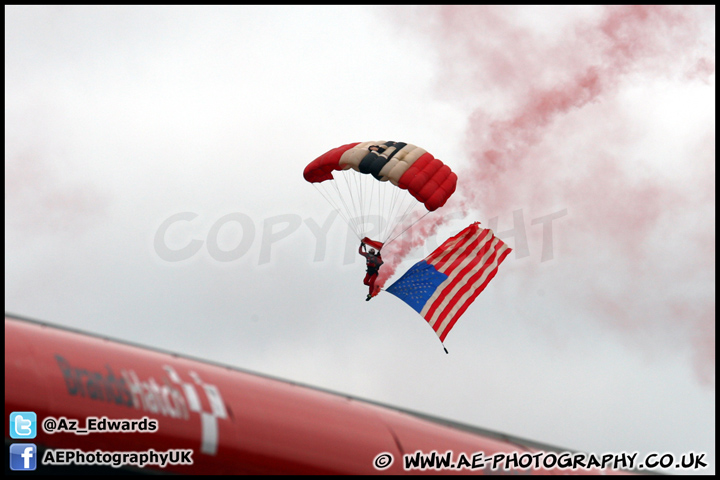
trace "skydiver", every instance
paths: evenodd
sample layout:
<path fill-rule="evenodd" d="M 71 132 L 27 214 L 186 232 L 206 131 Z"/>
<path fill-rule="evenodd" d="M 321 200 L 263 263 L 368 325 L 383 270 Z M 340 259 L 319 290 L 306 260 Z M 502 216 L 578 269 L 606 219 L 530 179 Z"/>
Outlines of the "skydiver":
<path fill-rule="evenodd" d="M 365 285 L 369 286 L 369 292 L 365 301 L 369 301 L 373 296 L 375 289 L 375 282 L 378 275 L 380 266 L 384 263 L 379 250 L 377 252 L 371 247 L 369 253 L 365 251 L 365 243 L 361 241 L 358 253 L 366 258 L 366 275 L 363 282 Z"/>

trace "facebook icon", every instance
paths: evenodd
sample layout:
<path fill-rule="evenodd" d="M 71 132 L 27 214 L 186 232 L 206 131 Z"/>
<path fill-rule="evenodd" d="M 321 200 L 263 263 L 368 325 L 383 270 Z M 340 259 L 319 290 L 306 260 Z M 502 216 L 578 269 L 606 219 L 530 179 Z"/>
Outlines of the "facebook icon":
<path fill-rule="evenodd" d="M 10 469 L 14 471 L 29 471 L 36 470 L 36 464 L 37 448 L 35 444 L 24 443 L 20 444 L 10 444 Z"/>

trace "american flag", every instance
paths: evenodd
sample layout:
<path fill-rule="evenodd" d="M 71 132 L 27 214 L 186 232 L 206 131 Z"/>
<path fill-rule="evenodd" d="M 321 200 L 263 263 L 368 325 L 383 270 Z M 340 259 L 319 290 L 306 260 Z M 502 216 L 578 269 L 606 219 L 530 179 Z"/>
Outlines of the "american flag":
<path fill-rule="evenodd" d="M 425 318 L 442 342 L 460 317 L 496 274 L 499 266 L 511 250 L 503 241 L 493 235 L 492 230 L 481 228 L 479 222 L 475 222 L 445 242 L 424 259 L 413 266 L 386 290 L 407 303 Z"/>

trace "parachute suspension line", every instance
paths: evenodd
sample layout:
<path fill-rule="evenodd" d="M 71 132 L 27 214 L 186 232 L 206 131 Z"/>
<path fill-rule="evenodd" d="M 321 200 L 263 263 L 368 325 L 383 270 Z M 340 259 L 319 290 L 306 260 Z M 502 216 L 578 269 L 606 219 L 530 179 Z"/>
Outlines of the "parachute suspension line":
<path fill-rule="evenodd" d="M 368 216 L 372 214 L 373 196 L 373 192 L 374 182 L 370 181 L 366 174 L 355 175 L 357 183 L 362 194 L 361 199 L 360 222 L 359 234 L 365 238 L 367 231 L 366 219 L 367 221 Z"/>
<path fill-rule="evenodd" d="M 340 191 L 337 182 L 332 182 L 332 187 L 334 190 L 336 197 L 342 204 L 344 208 L 341 212 L 339 207 L 338 210 L 346 223 L 352 230 L 356 230 L 352 225 L 352 218 L 349 217 L 351 211 L 348 206 L 343 195 Z"/>
<path fill-rule="evenodd" d="M 352 203 L 352 207 L 351 209 L 345 201 L 345 197 L 341 195 L 340 196 L 346 209 L 348 216 L 352 222 L 355 233 L 357 233 L 357 227 L 355 224 L 355 218 L 351 216 L 354 212 L 356 217 L 358 208 L 355 204 L 355 195 L 353 195 L 353 188 L 347 175 L 347 172 L 343 171 L 339 171 L 336 175 L 341 175 L 345 181 L 345 187 L 347 188 L 348 194 Z M 335 187 L 339 192 L 340 188 L 338 185 L 341 182 L 335 181 Z"/>
<path fill-rule="evenodd" d="M 392 242 L 396 239 L 406 231 L 417 223 L 430 213 L 430 211 L 428 211 L 419 218 L 413 222 L 401 232 L 392 239 L 389 241 L 384 244 L 387 245 Z"/>
<path fill-rule="evenodd" d="M 413 221 L 410 214 L 421 203 L 408 192 L 389 181 L 380 181 L 369 174 L 360 174 L 352 168 L 335 172 L 335 181 L 328 182 L 312 183 L 360 240 L 371 233 L 379 242 L 387 245 L 402 235 L 423 218 L 428 212 Z M 345 179 L 341 180 L 336 175 L 342 175 Z M 371 226 L 375 234 L 370 231 Z M 402 231 L 396 234 L 403 227 Z M 409 219 L 410 223 L 405 222 Z"/>
<path fill-rule="evenodd" d="M 343 174 L 346 185 L 348 189 L 349 195 L 354 209 L 350 212 L 354 215 L 353 217 L 356 233 L 359 237 L 359 230 L 357 222 L 358 218 L 360 218 L 362 209 L 361 206 L 362 193 L 359 187 L 357 180 L 354 176 L 349 175 L 347 171 L 344 171 Z"/>
<path fill-rule="evenodd" d="M 365 221 L 370 220 L 370 216 L 375 213 L 373 209 L 374 201 L 374 191 L 375 183 L 374 179 L 367 174 L 358 175 L 363 188 L 363 204 L 362 219 Z M 363 237 L 367 232 L 367 225 L 363 224 Z"/>
<path fill-rule="evenodd" d="M 369 174 L 357 174 L 353 175 L 355 188 L 354 192 L 357 199 L 357 215 L 358 221 L 357 230 L 358 236 L 362 237 L 367 236 L 368 230 L 367 222 L 373 220 L 372 216 L 375 215 L 381 216 L 381 212 L 377 211 L 379 204 L 378 199 L 380 198 L 381 190 L 380 186 L 376 187 L 377 180 Z"/>
<path fill-rule="evenodd" d="M 367 195 L 365 191 L 367 188 L 363 175 L 356 174 L 352 174 L 349 168 L 346 172 L 346 177 L 355 209 L 355 226 L 358 237 L 362 238 L 364 231 L 363 220 L 365 217 L 365 206 Z"/>
<path fill-rule="evenodd" d="M 420 203 L 420 202 L 413 197 L 413 200 L 410 201 L 400 217 L 404 220 Z"/>
<path fill-rule="evenodd" d="M 349 220 L 348 225 L 359 239 L 361 239 L 359 221 L 360 217 L 358 212 L 362 211 L 357 204 L 357 195 L 353 188 L 352 184 L 347 180 L 349 175 L 345 171 L 343 174 L 346 180 L 347 194 L 338 193 L 344 207 Z M 350 206 L 346 201 L 346 196 L 350 196 L 351 204 Z M 339 187 L 336 181 L 335 186 L 339 193 Z"/>
<path fill-rule="evenodd" d="M 372 207 L 373 203 L 377 203 L 374 200 L 376 195 L 375 191 L 376 183 L 378 183 L 374 178 L 368 175 L 365 175 L 366 181 L 366 185 L 369 184 L 370 188 L 370 192 L 367 198 L 367 215 L 375 214 L 380 212 L 373 212 Z M 379 186 L 377 194 L 378 196 L 380 192 Z"/>
<path fill-rule="evenodd" d="M 352 204 L 352 209 L 344 200 L 344 196 L 340 195 L 341 198 L 346 206 L 348 216 L 352 216 L 350 225 L 359 239 L 361 239 L 360 230 L 359 219 L 362 218 L 362 207 L 361 203 L 362 197 L 362 193 L 359 187 L 356 179 L 353 185 L 351 177 L 348 171 L 342 171 L 342 175 L 345 181 L 345 185 Z"/>
<path fill-rule="evenodd" d="M 378 241 L 384 242 L 383 238 L 385 230 L 386 224 L 386 219 L 382 212 L 386 212 L 385 207 L 386 202 L 385 202 L 387 194 L 386 189 L 387 191 L 386 185 L 384 185 L 385 182 L 380 181 L 380 183 L 378 186 L 378 202 L 380 210 L 379 211 L 380 215 L 379 216 L 379 233 L 380 240 Z"/>
<path fill-rule="evenodd" d="M 331 206 L 339 215 L 343 220 L 353 231 L 357 235 L 356 228 L 353 227 L 350 220 L 347 216 L 332 199 L 329 194 L 329 193 L 325 191 L 328 187 L 324 185 L 322 189 L 315 183 L 312 184 L 316 189 L 326 200 Z M 335 188 L 337 191 L 337 186 Z M 338 197 L 342 198 L 341 196 Z"/>
<path fill-rule="evenodd" d="M 389 213 L 392 219 L 391 223 L 392 227 L 385 235 L 383 240 L 386 241 L 404 221 L 406 216 L 420 203 L 406 191 L 402 189 L 397 188 L 393 189 L 391 207 Z"/>
<path fill-rule="evenodd" d="M 383 242 L 386 242 L 399 222 L 397 215 L 398 200 L 402 200 L 403 193 L 401 189 L 397 188 L 393 184 L 393 188 L 388 188 L 389 192 L 388 196 L 390 197 L 388 201 L 389 206 L 383 212 L 387 212 L 388 220 L 386 228 L 383 232 Z"/>
<path fill-rule="evenodd" d="M 384 243 L 387 238 L 385 235 L 385 230 L 392 222 L 388 219 L 386 219 L 384 213 L 388 211 L 387 207 L 387 203 L 388 191 L 387 181 L 382 181 L 382 183 L 378 185 L 378 191 L 380 199 L 380 236 L 380 242 Z"/>
<path fill-rule="evenodd" d="M 320 186 L 316 183 L 311 183 L 316 189 L 338 214 L 345 220 L 344 215 L 335 201 L 331 197 L 327 191 L 327 186 L 322 184 Z"/>
<path fill-rule="evenodd" d="M 388 205 L 383 211 L 388 217 L 388 224 L 387 229 L 390 230 L 390 225 L 397 226 L 397 214 L 396 210 L 398 198 L 399 190 L 401 189 L 393 188 L 389 194 Z M 392 233 L 392 230 L 387 232 L 383 229 L 382 241 L 386 242 L 388 238 Z"/>
<path fill-rule="evenodd" d="M 393 192 L 388 193 L 389 190 L 394 190 L 394 188 L 388 188 L 387 182 L 382 182 L 382 185 L 378 186 L 380 210 L 379 215 L 379 228 L 378 237 L 379 241 L 383 243 L 387 240 L 387 236 L 389 236 L 386 231 L 393 222 L 392 209 L 393 202 L 392 201 Z M 388 197 L 392 197 L 389 200 Z"/>
<path fill-rule="evenodd" d="M 352 201 L 354 197 L 343 191 L 341 191 L 342 183 L 336 182 L 332 182 L 335 194 L 339 200 L 343 207 L 343 209 L 348 227 L 358 236 L 357 214 L 357 207 L 353 205 L 348 204 L 347 199 L 348 195 Z M 352 193 L 351 189 L 349 193 Z M 353 216 L 354 212 L 355 216 Z"/>

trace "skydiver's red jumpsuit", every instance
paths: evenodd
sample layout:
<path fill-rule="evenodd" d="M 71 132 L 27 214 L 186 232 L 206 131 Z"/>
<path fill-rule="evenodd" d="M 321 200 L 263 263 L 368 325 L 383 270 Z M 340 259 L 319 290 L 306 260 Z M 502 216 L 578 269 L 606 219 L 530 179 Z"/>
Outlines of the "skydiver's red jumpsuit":
<path fill-rule="evenodd" d="M 366 275 L 363 282 L 364 284 L 369 286 L 369 290 L 368 299 L 373 295 L 375 288 L 375 282 L 379 271 L 379 267 L 384 263 L 382 259 L 379 250 L 376 255 L 363 251 L 365 244 L 361 243 L 358 253 L 366 258 Z"/>

